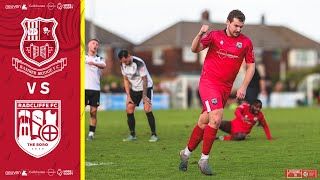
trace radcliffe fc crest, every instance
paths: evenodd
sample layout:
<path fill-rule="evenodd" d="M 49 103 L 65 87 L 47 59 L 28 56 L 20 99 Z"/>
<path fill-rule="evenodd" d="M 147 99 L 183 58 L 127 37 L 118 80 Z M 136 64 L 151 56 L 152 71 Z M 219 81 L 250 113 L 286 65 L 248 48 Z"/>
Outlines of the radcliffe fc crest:
<path fill-rule="evenodd" d="M 24 33 L 22 36 L 20 43 L 20 51 L 22 55 L 27 62 L 26 63 L 21 60 L 17 58 L 13 58 L 13 65 L 17 70 L 35 78 L 44 78 L 49 76 L 54 73 L 62 70 L 67 64 L 66 58 L 62 58 L 59 60 L 54 60 L 58 54 L 59 50 L 59 43 L 58 39 L 56 35 L 56 30 L 58 23 L 54 18 L 46 19 L 39 17 L 34 19 L 25 18 L 21 23 Z"/>
<path fill-rule="evenodd" d="M 58 145 L 61 138 L 61 100 L 15 100 L 15 137 L 16 141 L 20 148 L 30 155 L 37 158 L 43 157 L 52 151 Z"/>

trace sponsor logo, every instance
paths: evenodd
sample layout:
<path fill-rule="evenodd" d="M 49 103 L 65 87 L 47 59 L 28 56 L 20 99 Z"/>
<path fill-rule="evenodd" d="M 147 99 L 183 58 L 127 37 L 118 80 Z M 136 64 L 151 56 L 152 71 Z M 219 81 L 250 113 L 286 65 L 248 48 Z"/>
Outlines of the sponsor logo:
<path fill-rule="evenodd" d="M 220 50 L 216 51 L 219 57 L 222 59 L 226 58 L 226 57 L 234 59 L 235 58 L 239 58 L 239 56 L 234 55 L 230 54 L 224 49 L 218 49 Z"/>
<path fill-rule="evenodd" d="M 304 178 L 317 178 L 318 176 L 318 170 L 302 170 L 303 179 Z"/>
<path fill-rule="evenodd" d="M 50 153 L 57 146 L 60 141 L 61 135 L 61 100 L 15 100 L 15 139 L 20 148 L 28 154 L 36 158 L 40 158 Z"/>
<path fill-rule="evenodd" d="M 21 171 L 5 171 L 5 175 L 8 176 L 20 175 L 21 173 Z"/>
<path fill-rule="evenodd" d="M 49 10 L 53 10 L 55 8 L 55 4 L 51 2 L 47 4 L 47 7 Z"/>
<path fill-rule="evenodd" d="M 48 169 L 47 174 L 50 176 L 52 176 L 56 173 L 54 169 Z"/>
<path fill-rule="evenodd" d="M 42 4 L 29 4 L 29 8 L 45 8 L 46 6 Z"/>
<path fill-rule="evenodd" d="M 63 170 L 63 175 L 68 176 L 73 175 L 73 170 Z"/>
<path fill-rule="evenodd" d="M 37 176 L 44 175 L 47 173 L 43 170 L 30 170 L 29 173 L 30 176 Z"/>
<path fill-rule="evenodd" d="M 39 17 L 38 18 L 32 19 L 25 18 L 21 23 L 24 30 L 24 33 L 21 39 L 20 44 L 20 51 L 26 62 L 23 61 L 17 58 L 12 57 L 12 64 L 16 70 L 26 74 L 31 77 L 38 78 L 44 78 L 49 76 L 57 72 L 62 71 L 67 64 L 67 58 L 62 58 L 59 60 L 54 60 L 59 51 L 59 43 L 55 32 L 58 22 L 54 18 L 46 19 Z M 41 68 L 39 67 L 46 65 L 46 66 Z"/>
<path fill-rule="evenodd" d="M 61 9 L 62 11 L 63 5 L 62 3 L 58 3 L 57 6 L 57 7 L 60 11 Z"/>
<path fill-rule="evenodd" d="M 66 10 L 69 9 L 73 9 L 73 4 L 65 4 L 59 3 L 58 2 L 57 7 L 59 10 L 66 9 Z"/>
<path fill-rule="evenodd" d="M 286 178 L 302 178 L 302 170 L 300 169 L 287 169 L 286 172 Z"/>
<path fill-rule="evenodd" d="M 28 176 L 27 171 L 26 170 L 22 170 L 22 171 L 21 175 L 24 176 Z"/>
<path fill-rule="evenodd" d="M 23 10 L 27 10 L 28 9 L 26 5 L 27 4 L 23 4 L 21 8 Z"/>
<path fill-rule="evenodd" d="M 5 9 L 21 9 L 21 5 L 5 5 Z"/>
<path fill-rule="evenodd" d="M 285 173 L 285 177 L 288 178 L 317 178 L 318 176 L 318 170 L 314 170 L 308 169 L 309 170 L 301 169 L 286 169 Z"/>
<path fill-rule="evenodd" d="M 63 172 L 61 169 L 58 169 L 57 171 L 57 175 L 62 176 Z"/>

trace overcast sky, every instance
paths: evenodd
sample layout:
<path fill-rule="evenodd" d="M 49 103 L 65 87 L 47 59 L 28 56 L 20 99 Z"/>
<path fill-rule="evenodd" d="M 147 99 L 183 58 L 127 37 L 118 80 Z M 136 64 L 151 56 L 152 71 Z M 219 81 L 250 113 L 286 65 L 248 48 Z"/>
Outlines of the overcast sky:
<path fill-rule="evenodd" d="M 256 0 L 258 1 L 250 0 L 185 0 L 97 0 L 86 0 L 85 13 L 86 19 L 93 20 L 98 25 L 134 43 L 140 43 L 155 34 L 180 21 L 200 21 L 201 13 L 205 10 L 209 10 L 211 21 L 224 23 L 229 12 L 234 9 L 239 9 L 246 15 L 246 24 L 255 24 L 260 23 L 261 15 L 265 13 L 265 22 L 269 25 L 281 25 L 286 26 L 320 43 L 320 24 L 319 20 L 320 0 Z"/>

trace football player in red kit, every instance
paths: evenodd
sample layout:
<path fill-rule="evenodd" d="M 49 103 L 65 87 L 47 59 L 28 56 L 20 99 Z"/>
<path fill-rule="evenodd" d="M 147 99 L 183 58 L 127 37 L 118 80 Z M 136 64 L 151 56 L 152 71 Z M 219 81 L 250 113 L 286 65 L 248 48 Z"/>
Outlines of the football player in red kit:
<path fill-rule="evenodd" d="M 191 48 L 193 53 L 198 53 L 207 48 L 208 50 L 204 62 L 199 84 L 199 92 L 203 105 L 203 109 L 198 121 L 191 134 L 188 144 L 180 153 L 180 161 L 179 170 L 183 171 L 187 171 L 188 164 L 188 160 L 192 153 L 197 147 L 201 141 L 203 141 L 201 158 L 198 162 L 198 166 L 203 174 L 208 175 L 213 175 L 209 162 L 209 155 L 223 116 L 223 109 L 228 99 L 235 79 L 238 73 L 243 60 L 245 60 L 247 69 L 246 74 L 241 86 L 237 91 L 237 98 L 242 100 L 245 96 L 247 87 L 251 80 L 255 70 L 253 47 L 251 40 L 240 32 L 244 26 L 245 16 L 240 10 L 233 10 L 228 15 L 226 23 L 227 25 L 225 30 L 218 30 L 208 31 L 209 26 L 203 25 L 193 41 Z"/>
<path fill-rule="evenodd" d="M 219 129 L 225 132 L 231 134 L 228 136 L 220 136 L 219 139 L 221 140 L 228 141 L 233 140 L 238 141 L 245 140 L 247 136 L 251 131 L 254 125 L 258 122 L 260 122 L 264 129 L 264 131 L 268 140 L 272 139 L 268 125 L 261 110 L 262 108 L 262 103 L 260 100 L 256 99 L 250 104 L 245 104 L 247 103 L 241 104 L 237 109 L 236 107 L 235 113 L 234 113 L 236 117 L 231 121 L 227 121 L 223 120 L 220 125 Z"/>

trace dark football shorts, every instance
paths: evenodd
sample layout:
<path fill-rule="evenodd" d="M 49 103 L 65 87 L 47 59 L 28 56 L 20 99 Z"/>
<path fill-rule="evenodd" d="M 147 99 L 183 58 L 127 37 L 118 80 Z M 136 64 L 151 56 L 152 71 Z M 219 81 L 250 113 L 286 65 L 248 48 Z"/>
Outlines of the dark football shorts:
<path fill-rule="evenodd" d="M 136 106 L 139 106 L 140 103 L 142 98 L 143 91 L 133 91 L 131 88 L 130 90 L 130 95 L 132 100 Z M 147 97 L 151 100 L 152 100 L 153 88 L 151 87 L 147 89 Z"/>
<path fill-rule="evenodd" d="M 98 107 L 100 104 L 100 91 L 92 90 L 85 90 L 85 106 L 89 105 L 94 107 Z"/>

